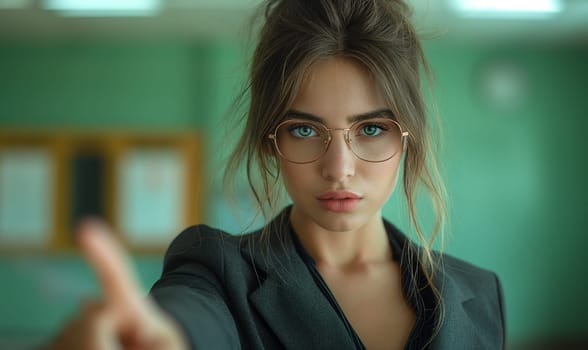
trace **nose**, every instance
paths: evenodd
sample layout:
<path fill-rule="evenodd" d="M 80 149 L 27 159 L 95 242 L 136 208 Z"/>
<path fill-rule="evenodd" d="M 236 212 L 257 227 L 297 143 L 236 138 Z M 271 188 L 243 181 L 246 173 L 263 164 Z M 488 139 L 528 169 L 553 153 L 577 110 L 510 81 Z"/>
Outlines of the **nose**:
<path fill-rule="evenodd" d="M 346 135 L 344 130 L 331 130 L 332 139 L 325 154 L 320 158 L 321 174 L 326 180 L 334 182 L 344 182 L 355 175 L 355 168 L 356 158 L 349 147 L 344 136 Z"/>

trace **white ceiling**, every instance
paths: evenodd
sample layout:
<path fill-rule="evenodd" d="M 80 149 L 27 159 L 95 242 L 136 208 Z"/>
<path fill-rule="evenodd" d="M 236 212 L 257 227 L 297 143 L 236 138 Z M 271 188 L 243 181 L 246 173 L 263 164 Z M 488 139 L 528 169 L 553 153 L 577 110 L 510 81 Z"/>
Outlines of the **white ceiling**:
<path fill-rule="evenodd" d="M 124 39 L 174 39 L 222 37 L 232 37 L 242 35 L 248 19 L 259 0 L 166 0 L 162 11 L 155 17 L 111 18 L 71 18 L 63 17 L 54 12 L 41 9 L 40 0 L 0 0 L 0 38 L 11 39 L 56 39 L 79 38 Z M 450 5 L 450 0 L 410 0 L 415 10 L 415 21 L 422 32 L 451 39 L 470 40 L 532 41 L 550 43 L 580 43 L 588 46 L 588 0 L 562 0 L 564 4 L 564 11 L 549 19 L 480 19 L 462 18 L 453 11 Z M 13 9 L 2 8 L 2 4 L 20 4 L 26 5 L 21 9 Z"/>

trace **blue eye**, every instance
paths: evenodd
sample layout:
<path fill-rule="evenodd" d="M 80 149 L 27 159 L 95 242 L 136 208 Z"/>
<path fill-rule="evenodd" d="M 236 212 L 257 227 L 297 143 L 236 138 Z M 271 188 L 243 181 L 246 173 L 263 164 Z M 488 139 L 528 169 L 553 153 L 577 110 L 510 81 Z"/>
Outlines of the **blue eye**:
<path fill-rule="evenodd" d="M 377 136 L 382 133 L 385 129 L 385 128 L 379 125 L 375 124 L 367 124 L 360 127 L 360 134 L 363 136 Z"/>
<path fill-rule="evenodd" d="M 295 137 L 298 138 L 305 138 L 314 137 L 318 136 L 318 134 L 315 129 L 315 128 L 309 125 L 305 124 L 296 124 L 298 125 L 293 125 L 288 128 L 289 133 Z"/>

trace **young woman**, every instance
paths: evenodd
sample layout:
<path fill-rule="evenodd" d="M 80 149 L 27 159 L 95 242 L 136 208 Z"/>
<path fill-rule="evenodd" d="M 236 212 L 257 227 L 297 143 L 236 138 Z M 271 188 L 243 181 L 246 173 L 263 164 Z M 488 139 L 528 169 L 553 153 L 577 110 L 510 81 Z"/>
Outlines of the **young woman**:
<path fill-rule="evenodd" d="M 79 317 L 54 341 L 53 348 L 66 349 L 365 349 L 502 349 L 506 341 L 501 287 L 495 274 L 431 250 L 430 245 L 436 233 L 424 234 L 415 216 L 416 186 L 425 185 L 437 209 L 438 227 L 444 219 L 443 193 L 430 147 L 429 128 L 420 87 L 422 69 L 426 67 L 419 41 L 409 20 L 407 6 L 400 0 L 286 0 L 266 2 L 265 18 L 251 68 L 249 89 L 242 96 L 249 96 L 245 130 L 229 165 L 228 178 L 232 177 L 239 164 L 244 163 L 260 208 L 270 214 L 278 207 L 279 188 L 284 187 L 292 203 L 281 210 L 259 231 L 236 237 L 204 225 L 188 228 L 173 241 L 166 255 L 163 274 L 150 291 L 150 299 L 143 299 L 124 260 L 122 250 L 103 231 L 108 229 L 95 221 L 81 224 L 80 244 L 103 281 L 105 301 L 89 303 Z M 399 177 L 420 244 L 414 243 L 381 215 L 382 207 L 396 188 Z"/>

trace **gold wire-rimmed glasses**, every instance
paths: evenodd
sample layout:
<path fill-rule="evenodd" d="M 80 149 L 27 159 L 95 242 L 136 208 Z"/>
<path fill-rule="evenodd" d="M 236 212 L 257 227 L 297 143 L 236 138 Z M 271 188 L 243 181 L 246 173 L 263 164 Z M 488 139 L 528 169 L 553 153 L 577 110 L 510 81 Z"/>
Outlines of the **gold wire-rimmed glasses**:
<path fill-rule="evenodd" d="M 278 125 L 273 133 L 268 136 L 273 141 L 279 155 L 286 160 L 293 163 L 302 164 L 314 162 L 324 155 L 332 141 L 332 132 L 337 131 L 342 131 L 346 143 L 354 155 L 360 159 L 369 162 L 385 162 L 406 149 L 406 139 L 409 133 L 403 130 L 399 123 L 389 118 L 377 117 L 356 121 L 347 128 L 328 128 L 318 121 L 294 118 L 285 120 Z"/>

